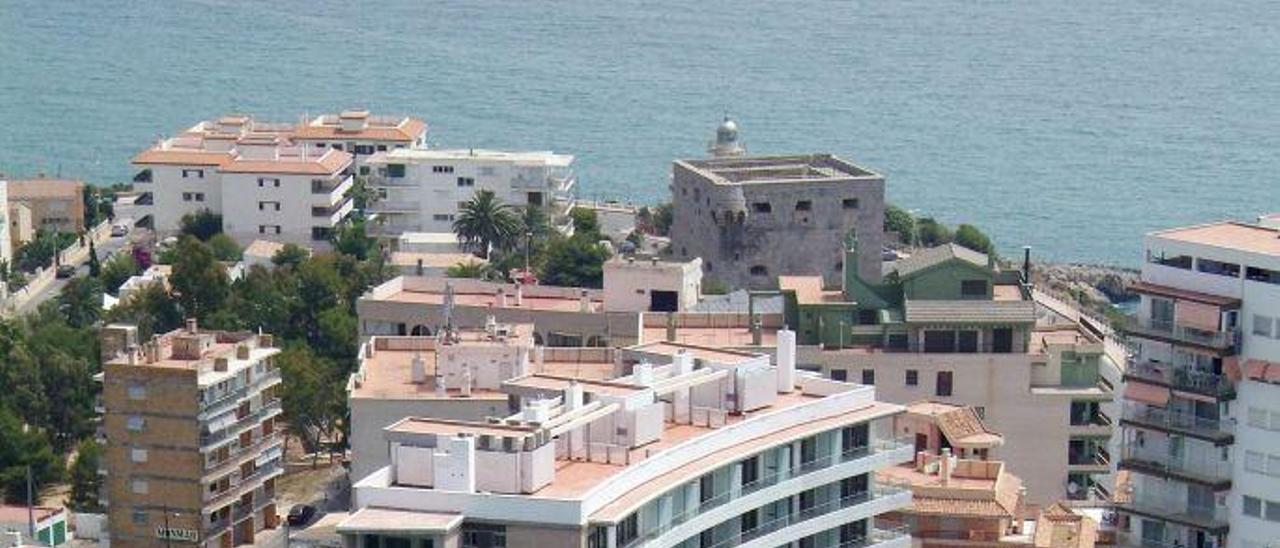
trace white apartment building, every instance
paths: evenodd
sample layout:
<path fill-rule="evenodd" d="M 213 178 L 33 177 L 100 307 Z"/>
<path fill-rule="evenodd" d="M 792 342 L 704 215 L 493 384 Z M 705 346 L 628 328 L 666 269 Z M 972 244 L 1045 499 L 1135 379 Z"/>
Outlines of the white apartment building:
<path fill-rule="evenodd" d="M 480 190 L 492 190 L 503 203 L 518 206 L 534 205 L 544 207 L 553 223 L 566 231 L 565 218 L 573 203 L 573 189 L 576 179 L 572 169 L 574 156 L 549 152 L 512 152 L 472 149 L 435 150 L 417 148 L 392 150 L 369 157 L 370 186 L 378 191 L 380 200 L 369 208 L 379 221 L 377 225 L 383 235 L 396 236 L 406 232 L 450 232 L 459 209 Z"/>
<path fill-rule="evenodd" d="M 1119 466 L 1131 472 L 1131 501 L 1119 508 L 1129 515 L 1133 542 L 1148 546 L 1259 548 L 1273 545 L 1280 537 L 1280 402 L 1280 244 L 1280 222 L 1265 217 L 1258 223 L 1221 222 L 1154 232 L 1145 237 L 1141 282 L 1134 287 L 1141 295 L 1138 323 L 1129 329 L 1134 355 L 1126 374 L 1123 454 Z"/>
<path fill-rule="evenodd" d="M 348 547 L 576 547 L 580 548 L 842 546 L 909 547 L 912 539 L 901 529 L 877 529 L 875 517 L 909 506 L 912 494 L 904 484 L 876 480 L 875 472 L 912 458 L 912 445 L 893 438 L 892 418 L 904 408 L 875 401 L 874 388 L 825 379 L 795 370 L 795 333 L 780 330 L 778 357 L 662 342 L 633 349 L 623 362 L 627 370 L 607 381 L 545 373 L 523 373 L 499 384 L 517 410 L 508 416 L 481 421 L 409 416 L 383 429 L 387 464 L 353 485 L 353 513 L 335 527 Z M 483 362 L 459 385 L 428 374 L 423 383 L 451 395 L 469 390 L 468 378 L 485 378 Z"/>
<path fill-rule="evenodd" d="M 366 111 L 321 116 L 299 125 L 260 122 L 248 116 L 234 115 L 196 124 L 174 137 L 163 139 L 132 159 L 139 172 L 132 178 L 136 188 L 145 193 L 138 214 L 151 218 L 153 228 L 162 236 L 178 232 L 184 215 L 206 210 L 222 215 L 224 231 L 245 246 L 257 238 L 324 248 L 334 228 L 351 212 L 353 204 L 349 194 L 360 155 L 423 143 L 427 126 L 420 119 L 402 118 L 397 122 L 370 117 Z"/>

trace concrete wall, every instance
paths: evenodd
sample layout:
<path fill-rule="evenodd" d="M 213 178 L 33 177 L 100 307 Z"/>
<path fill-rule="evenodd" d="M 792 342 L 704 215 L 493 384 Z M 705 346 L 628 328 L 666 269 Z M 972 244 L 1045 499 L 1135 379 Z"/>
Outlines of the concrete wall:
<path fill-rule="evenodd" d="M 352 183 L 350 177 L 279 174 L 252 174 L 230 173 L 221 175 L 224 196 L 222 210 L 224 231 L 242 245 L 246 245 L 257 239 L 262 239 L 314 248 L 327 246 L 327 239 L 313 240 L 312 227 L 331 228 L 336 225 L 334 218 L 342 219 L 350 209 L 340 210 L 334 215 L 318 217 L 312 215 L 312 207 L 329 207 L 342 203 L 343 188 L 350 188 Z M 312 194 L 312 180 L 322 180 L 337 187 L 333 193 Z M 260 226 L 280 226 L 281 234 L 259 232 Z M 265 185 L 259 187 L 258 178 L 268 179 Z M 270 179 L 279 179 L 280 184 L 277 188 Z"/>
<path fill-rule="evenodd" d="M 684 311 L 696 304 L 701 294 L 701 260 L 695 258 L 686 263 L 656 262 L 642 258 L 635 259 L 622 258 L 608 261 L 603 265 L 604 285 L 604 305 L 606 310 L 639 312 L 651 310 L 651 292 L 656 291 L 671 291 L 677 293 L 677 311 Z"/>
<path fill-rule="evenodd" d="M 677 258 L 702 257 L 705 275 L 737 287 L 767 288 L 776 286 L 776 276 L 782 274 L 822 275 L 830 284 L 837 284 L 841 278 L 845 239 L 850 231 L 856 230 L 859 242 L 858 270 L 865 279 L 875 281 L 881 278 L 881 251 L 883 242 L 884 178 L 851 178 L 847 180 L 730 185 L 714 183 L 680 161 L 673 168 L 672 198 L 674 219 L 671 231 L 673 252 Z M 858 199 L 857 209 L 845 209 L 842 202 L 845 198 Z M 757 203 L 770 203 L 771 213 L 761 213 L 754 208 Z M 811 211 L 796 211 L 798 201 L 810 201 Z M 751 275 L 752 266 L 764 266 L 764 274 Z"/>
<path fill-rule="evenodd" d="M 172 235 L 178 231 L 181 219 L 184 215 L 206 209 L 218 213 L 223 212 L 221 176 L 214 166 L 182 166 L 152 165 L 141 166 L 152 170 L 152 183 L 141 183 L 137 185 L 138 190 L 152 192 L 153 205 L 142 209 L 153 215 L 154 227 L 157 233 L 162 236 Z M 184 200 L 184 193 L 204 193 L 204 201 Z M 197 177 L 196 170 L 203 170 L 203 177 Z M 188 171 L 187 178 L 182 176 L 184 170 Z"/>
<path fill-rule="evenodd" d="M 505 399 L 480 398 L 468 399 L 380 399 L 354 398 L 349 401 L 352 425 L 350 442 L 352 453 L 352 462 L 349 477 L 355 483 L 377 470 L 390 464 L 388 444 L 383 435 L 384 428 L 406 417 L 416 416 L 446 419 L 483 421 L 488 416 L 506 416 L 508 411 Z"/>

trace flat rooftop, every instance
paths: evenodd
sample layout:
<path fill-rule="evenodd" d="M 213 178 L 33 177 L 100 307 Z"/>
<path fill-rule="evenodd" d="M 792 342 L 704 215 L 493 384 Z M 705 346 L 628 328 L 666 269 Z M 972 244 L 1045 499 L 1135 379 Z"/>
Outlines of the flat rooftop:
<path fill-rule="evenodd" d="M 486 292 L 459 290 L 454 292 L 454 306 L 463 306 L 485 308 L 527 309 L 541 311 L 581 312 L 581 303 L 579 297 L 552 295 L 530 295 L 527 290 L 522 298 L 521 304 L 517 304 L 514 293 L 508 292 L 505 307 L 501 306 L 501 298 L 494 292 Z M 402 289 L 382 299 L 374 299 L 381 301 L 443 305 L 445 294 L 443 290 L 428 289 L 424 290 L 412 289 Z M 603 295 L 593 290 L 588 297 L 593 312 L 599 312 L 603 307 Z"/>
<path fill-rule="evenodd" d="M 744 352 L 718 348 L 714 347 L 662 341 L 658 341 L 629 347 L 626 349 L 647 353 L 674 356 L 681 352 L 687 353 L 695 359 L 723 364 L 737 364 L 759 359 L 762 355 L 749 352 Z"/>
<path fill-rule="evenodd" d="M 829 154 L 813 154 L 807 155 L 747 157 L 682 160 L 676 161 L 718 184 L 748 184 L 826 182 L 840 182 L 858 179 L 880 179 L 880 175 Z"/>
<path fill-rule="evenodd" d="M 573 155 L 556 153 L 552 151 L 507 151 L 480 149 L 412 149 L 406 148 L 388 151 L 374 155 L 370 161 L 376 163 L 384 163 L 434 161 L 461 161 L 506 162 L 514 164 L 541 165 L 552 167 L 569 167 L 575 159 Z"/>
<path fill-rule="evenodd" d="M 1147 235 L 1164 240 L 1197 244 L 1260 254 L 1280 256 L 1280 229 L 1253 224 L 1231 221 L 1219 222 L 1152 232 Z"/>
<path fill-rule="evenodd" d="M 676 327 L 675 342 L 682 344 L 708 347 L 754 347 L 752 333 L 748 327 L 726 326 L 722 327 Z M 643 330 L 643 341 L 665 341 L 667 333 L 666 327 L 653 327 L 645 326 Z M 777 342 L 776 328 L 764 327 L 761 331 L 761 342 L 759 346 L 770 347 L 776 346 Z"/>
<path fill-rule="evenodd" d="M 502 385 L 551 393 L 561 393 L 575 383 L 581 387 L 585 393 L 624 397 L 650 389 L 649 387 L 640 385 L 608 380 L 595 380 L 585 379 L 538 373 L 505 381 Z"/>

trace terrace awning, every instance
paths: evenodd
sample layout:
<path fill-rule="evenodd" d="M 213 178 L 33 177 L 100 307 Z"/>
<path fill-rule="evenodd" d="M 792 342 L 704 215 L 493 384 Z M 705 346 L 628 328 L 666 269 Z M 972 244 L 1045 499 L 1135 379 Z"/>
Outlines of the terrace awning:
<path fill-rule="evenodd" d="M 1166 406 L 1170 398 L 1170 393 L 1167 388 L 1141 383 L 1131 383 L 1126 384 L 1124 392 L 1125 398 L 1129 400 L 1142 402 L 1151 405 L 1162 407 Z"/>

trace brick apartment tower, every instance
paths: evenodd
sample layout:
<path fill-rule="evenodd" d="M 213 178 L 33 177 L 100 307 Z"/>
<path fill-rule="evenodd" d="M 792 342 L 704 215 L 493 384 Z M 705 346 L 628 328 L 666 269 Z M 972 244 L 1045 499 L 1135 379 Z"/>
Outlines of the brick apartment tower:
<path fill-rule="evenodd" d="M 103 387 L 109 530 L 113 546 L 174 546 L 227 547 L 251 543 L 260 531 L 277 526 L 274 484 L 283 471 L 279 389 L 282 377 L 273 360 L 278 351 L 269 335 L 199 330 L 194 320 L 189 320 L 185 328 L 156 336 L 141 345 L 125 345 L 105 361 Z M 104 334 L 104 342 L 115 336 L 110 325 Z"/>

